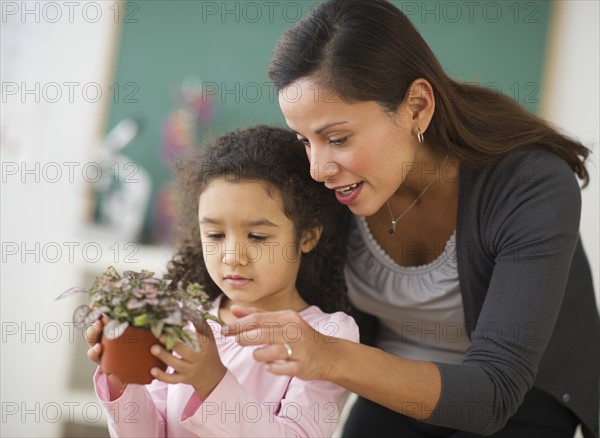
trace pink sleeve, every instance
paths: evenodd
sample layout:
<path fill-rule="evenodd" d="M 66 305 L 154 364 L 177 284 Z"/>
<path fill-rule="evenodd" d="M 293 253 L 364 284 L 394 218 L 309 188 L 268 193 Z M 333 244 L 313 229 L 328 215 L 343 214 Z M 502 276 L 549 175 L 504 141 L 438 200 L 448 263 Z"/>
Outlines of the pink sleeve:
<path fill-rule="evenodd" d="M 98 369 L 94 376 L 94 385 L 97 397 L 101 402 L 108 417 L 108 426 L 111 436 L 127 437 L 132 436 L 143 436 L 166 437 L 166 416 L 167 384 L 155 380 L 149 385 L 128 385 L 122 395 L 117 399 L 110 401 L 107 377 Z"/>
<path fill-rule="evenodd" d="M 244 383 L 239 381 L 229 370 L 222 380 L 208 397 L 203 401 L 194 393 L 183 410 L 180 420 L 182 426 L 197 435 L 204 436 L 270 436 L 274 437 L 295 436 L 313 436 L 324 437 L 331 436 L 337 427 L 340 414 L 345 403 L 348 393 L 344 388 L 326 381 L 304 381 L 298 378 L 291 378 L 283 400 L 259 403 Z M 335 336 L 358 342 L 358 329 L 352 317 L 338 315 L 338 320 L 333 322 L 338 330 Z"/>

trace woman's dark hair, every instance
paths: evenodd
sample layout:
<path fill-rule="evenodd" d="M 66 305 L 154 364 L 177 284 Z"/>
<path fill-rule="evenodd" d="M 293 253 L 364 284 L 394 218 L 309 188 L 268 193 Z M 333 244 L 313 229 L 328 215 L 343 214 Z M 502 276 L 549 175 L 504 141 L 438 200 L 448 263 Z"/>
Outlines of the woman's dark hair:
<path fill-rule="evenodd" d="M 402 104 L 413 81 L 421 77 L 431 84 L 435 98 L 435 111 L 426 136 L 432 143 L 467 166 L 478 168 L 494 163 L 511 150 L 522 146 L 539 145 L 552 151 L 564 159 L 586 186 L 590 178 L 584 164 L 590 149 L 558 132 L 541 119 L 529 113 L 510 98 L 475 85 L 456 82 L 446 75 L 432 51 L 409 20 L 397 7 L 385 0 L 331 0 L 320 4 L 309 14 L 285 32 L 274 53 L 268 73 L 278 91 L 303 78 L 312 77 L 332 88 L 343 99 L 350 102 L 375 101 L 388 111 L 395 112 Z"/>
<path fill-rule="evenodd" d="M 307 170 L 309 163 L 303 146 L 291 131 L 265 126 L 257 126 L 249 129 L 233 131 L 207 142 L 201 150 L 175 164 L 175 168 L 182 194 L 181 201 L 182 214 L 180 243 L 177 253 L 169 263 L 167 277 L 172 280 L 172 284 L 198 282 L 213 300 L 222 292 L 210 277 L 203 258 L 198 216 L 199 196 L 213 180 L 219 179 L 230 182 L 265 182 L 270 196 L 281 200 L 284 212 L 294 225 L 296 245 L 305 232 L 316 227 L 322 226 L 321 238 L 313 250 L 302 255 L 296 286 L 301 296 L 307 303 L 318 305 L 325 313 L 348 309 L 346 290 L 343 275 L 344 247 L 340 227 L 346 209 L 336 200 L 333 192 L 311 178 Z"/>

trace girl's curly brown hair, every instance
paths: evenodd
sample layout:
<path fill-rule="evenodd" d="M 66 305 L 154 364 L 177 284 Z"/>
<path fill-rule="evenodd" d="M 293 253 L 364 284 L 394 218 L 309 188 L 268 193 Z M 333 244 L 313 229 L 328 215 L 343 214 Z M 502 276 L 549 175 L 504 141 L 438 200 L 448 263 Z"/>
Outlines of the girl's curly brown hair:
<path fill-rule="evenodd" d="M 307 303 L 318 306 L 325 312 L 348 311 L 347 295 L 343 275 L 344 247 L 343 228 L 345 208 L 336 201 L 334 193 L 310 177 L 308 160 L 303 146 L 291 131 L 262 125 L 247 129 L 233 131 L 207 142 L 201 150 L 174 165 L 182 195 L 181 204 L 182 210 L 180 243 L 177 253 L 169 263 L 167 277 L 172 280 L 172 284 L 198 282 L 213 300 L 223 292 L 209 276 L 203 257 L 198 217 L 199 197 L 211 181 L 220 178 L 229 182 L 252 181 L 266 182 L 271 191 L 270 196 L 278 196 L 282 200 L 284 212 L 294 225 L 296 244 L 305 232 L 316 227 L 322 226 L 321 238 L 313 250 L 302 255 L 296 286 L 301 296 Z"/>

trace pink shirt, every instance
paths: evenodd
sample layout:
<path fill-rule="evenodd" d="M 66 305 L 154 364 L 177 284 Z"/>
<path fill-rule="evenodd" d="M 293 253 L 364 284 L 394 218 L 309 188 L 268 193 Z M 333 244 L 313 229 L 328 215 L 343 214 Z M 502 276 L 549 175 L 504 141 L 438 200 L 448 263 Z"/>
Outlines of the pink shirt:
<path fill-rule="evenodd" d="M 241 347 L 234 338 L 221 335 L 218 324 L 209 321 L 213 329 L 220 356 L 228 371 L 222 380 L 206 399 L 200 400 L 192 386 L 184 384 L 172 385 L 155 380 L 150 385 L 129 385 L 119 399 L 110 402 L 106 376 L 97 371 L 94 377 L 96 394 L 103 404 L 108 417 L 108 424 L 111 436 L 178 437 L 209 436 L 312 436 L 325 437 L 333 434 L 348 393 L 345 389 L 327 381 L 305 381 L 294 377 L 274 375 L 263 369 L 263 365 L 254 360 L 252 355 L 255 347 Z M 350 316 L 342 312 L 327 315 L 316 306 L 311 306 L 299 313 L 303 319 L 316 330 L 326 335 L 358 342 L 359 338 L 357 325 Z M 293 339 L 299 335 L 298 327 L 290 325 L 285 332 L 293 348 Z M 218 297 L 211 312 L 215 313 L 221 301 Z"/>

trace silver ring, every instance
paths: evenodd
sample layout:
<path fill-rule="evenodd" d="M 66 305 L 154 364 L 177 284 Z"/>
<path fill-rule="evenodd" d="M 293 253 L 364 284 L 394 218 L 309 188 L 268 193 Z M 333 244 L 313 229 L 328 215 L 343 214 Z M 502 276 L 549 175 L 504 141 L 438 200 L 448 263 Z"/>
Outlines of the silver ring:
<path fill-rule="evenodd" d="M 417 138 L 419 143 L 422 144 L 424 141 L 424 136 L 421 130 L 417 127 L 418 132 L 417 133 Z"/>
<path fill-rule="evenodd" d="M 287 355 L 286 360 L 290 360 L 293 353 L 293 351 L 290 345 L 286 342 L 284 342 L 283 345 L 286 351 Z"/>

